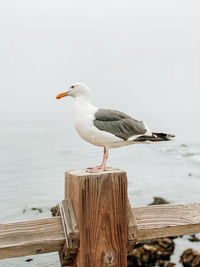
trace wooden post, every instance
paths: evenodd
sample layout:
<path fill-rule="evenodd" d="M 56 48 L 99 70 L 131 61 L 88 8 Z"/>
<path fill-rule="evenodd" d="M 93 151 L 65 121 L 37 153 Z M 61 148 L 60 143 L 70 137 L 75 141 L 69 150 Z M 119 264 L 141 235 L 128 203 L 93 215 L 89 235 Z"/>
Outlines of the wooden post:
<path fill-rule="evenodd" d="M 80 233 L 80 243 L 79 256 L 77 266 L 82 267 L 108 267 L 106 266 L 118 267 L 127 266 L 127 226 L 128 222 L 127 205 L 128 201 L 127 194 L 127 178 L 125 172 L 117 169 L 110 169 L 109 171 L 96 174 L 92 174 L 88 173 L 84 170 L 80 171 L 81 170 L 67 172 L 65 178 L 65 199 L 72 199 L 74 209 Z"/>
<path fill-rule="evenodd" d="M 61 267 L 71 266 L 75 257 L 76 257 L 77 251 L 79 247 L 79 233 L 75 216 L 74 211 L 72 205 L 71 199 L 65 199 L 57 206 L 59 206 L 59 210 L 58 214 L 60 214 L 62 219 L 64 233 L 66 242 L 63 247 L 61 251 L 59 251 L 59 255 L 60 259 Z"/>

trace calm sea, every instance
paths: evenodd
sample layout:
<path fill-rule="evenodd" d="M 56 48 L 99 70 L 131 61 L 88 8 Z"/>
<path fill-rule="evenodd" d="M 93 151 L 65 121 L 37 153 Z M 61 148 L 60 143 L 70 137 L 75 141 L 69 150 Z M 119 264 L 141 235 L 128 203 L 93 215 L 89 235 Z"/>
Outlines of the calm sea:
<path fill-rule="evenodd" d="M 81 140 L 72 128 L 60 123 L 34 121 L 32 122 L 1 122 L 0 133 L 0 223 L 21 220 L 42 218 L 51 216 L 50 212 L 50 208 L 59 202 L 64 196 L 64 171 L 83 168 L 94 165 L 100 162 L 102 157 L 102 149 L 88 144 Z M 176 137 L 175 141 L 151 145 L 137 145 L 111 150 L 108 162 L 108 166 L 117 167 L 121 169 L 126 170 L 129 184 L 128 188 L 130 200 L 132 205 L 139 206 L 146 205 L 152 202 L 152 198 L 155 196 L 163 197 L 172 203 L 180 203 L 200 200 L 200 158 L 199 125 L 193 124 L 174 127 Z M 0 267 L 39 266 L 45 267 L 54 266 L 60 266 L 56 252 L 51 254 L 41 255 L 15 259 L 1 260 Z M 178 264 L 178 258 L 184 249 L 191 247 L 199 250 L 200 244 L 190 242 L 185 237 L 176 240 L 176 249 L 175 254 L 172 258 L 172 261 Z M 38 208 L 42 209 L 42 213 L 32 210 L 32 208 Z M 33 262 L 24 262 L 29 258 L 33 258 Z M 190 134 L 188 129 L 193 129 Z"/>

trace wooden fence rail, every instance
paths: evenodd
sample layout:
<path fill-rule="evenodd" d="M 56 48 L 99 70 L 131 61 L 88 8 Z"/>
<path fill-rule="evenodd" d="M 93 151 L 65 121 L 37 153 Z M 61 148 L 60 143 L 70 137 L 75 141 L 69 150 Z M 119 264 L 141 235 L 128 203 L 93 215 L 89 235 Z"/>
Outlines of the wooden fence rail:
<path fill-rule="evenodd" d="M 71 226 L 63 227 L 63 213 L 59 216 L 51 218 L 0 224 L 0 259 L 2 259 L 59 251 L 62 266 L 71 266 L 70 255 L 74 256 L 79 250 L 79 256 L 77 262 L 77 266 L 85 267 L 94 266 L 115 266 L 117 267 L 126 266 L 126 257 L 130 250 L 128 247 L 134 246 L 135 242 L 156 238 L 172 236 L 180 236 L 186 234 L 195 234 L 200 232 L 200 203 L 174 204 L 133 208 L 130 209 L 127 194 L 127 187 L 126 172 L 113 169 L 108 172 L 92 175 L 81 171 L 67 172 L 66 177 L 65 198 L 72 199 L 73 206 L 78 226 L 75 230 L 77 238 L 76 244 L 81 244 L 76 247 L 71 246 L 66 241 L 66 228 Z M 62 259 L 63 251 L 66 251 L 66 259 Z M 66 215 L 66 221 L 69 222 L 69 215 Z"/>
<path fill-rule="evenodd" d="M 2 224 L 0 224 L 0 259 L 19 257 L 51 252 L 60 251 L 65 242 L 64 232 L 61 218 L 60 216 L 51 218 Z M 133 208 L 133 213 L 135 214 L 138 225 L 138 242 L 155 238 L 174 236 L 181 236 L 187 234 L 195 234 L 200 232 L 200 203 L 191 203 L 187 204 L 170 204 L 159 206 L 153 206 Z"/>

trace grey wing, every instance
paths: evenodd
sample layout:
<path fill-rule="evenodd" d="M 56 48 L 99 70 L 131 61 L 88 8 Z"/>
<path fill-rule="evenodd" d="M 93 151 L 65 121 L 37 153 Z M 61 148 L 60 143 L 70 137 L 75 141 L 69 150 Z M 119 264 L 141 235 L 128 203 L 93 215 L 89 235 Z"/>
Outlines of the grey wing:
<path fill-rule="evenodd" d="M 99 109 L 95 114 L 94 124 L 99 130 L 108 132 L 113 134 L 118 137 L 123 139 L 124 140 L 128 140 L 130 137 L 146 133 L 147 130 L 145 126 L 142 121 L 140 121 L 136 120 L 129 116 L 121 112 L 116 110 L 104 109 Z"/>

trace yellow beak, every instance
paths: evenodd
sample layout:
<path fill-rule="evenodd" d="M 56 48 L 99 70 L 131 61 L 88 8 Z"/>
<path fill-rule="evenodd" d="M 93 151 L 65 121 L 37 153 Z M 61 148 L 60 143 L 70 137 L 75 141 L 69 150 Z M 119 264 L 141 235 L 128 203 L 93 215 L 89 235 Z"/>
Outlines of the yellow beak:
<path fill-rule="evenodd" d="M 63 92 L 65 93 L 61 93 L 56 96 L 56 99 L 59 99 L 68 95 L 69 92 Z"/>

